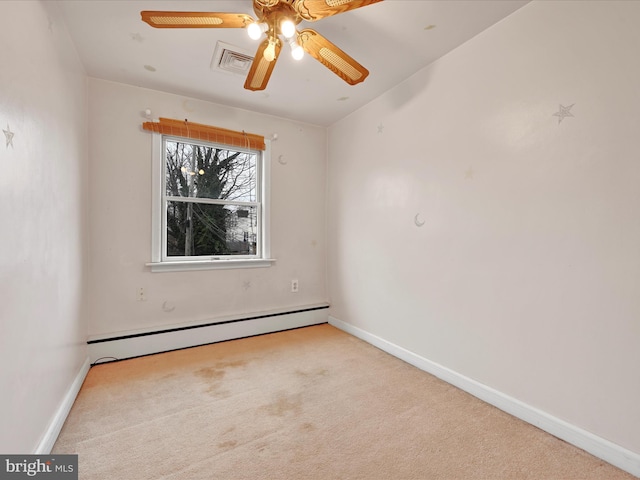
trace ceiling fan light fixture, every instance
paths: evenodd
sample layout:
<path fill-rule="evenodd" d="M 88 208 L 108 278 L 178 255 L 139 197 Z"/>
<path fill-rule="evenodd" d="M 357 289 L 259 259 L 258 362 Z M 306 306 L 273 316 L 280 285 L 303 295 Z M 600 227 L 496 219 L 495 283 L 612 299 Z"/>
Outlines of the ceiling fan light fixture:
<path fill-rule="evenodd" d="M 284 18 L 280 24 L 280 31 L 285 38 L 289 39 L 293 37 L 296 32 L 296 28 L 295 24 L 292 20 L 288 18 Z"/>
<path fill-rule="evenodd" d="M 303 20 L 311 22 L 377 3 L 384 0 L 252 0 L 255 17 L 244 13 L 220 12 L 156 11 L 140 11 L 142 20 L 154 28 L 246 28 L 248 36 L 260 42 L 254 57 L 245 54 L 238 63 L 246 65 L 250 61 L 250 66 L 244 85 L 245 89 L 255 91 L 265 89 L 284 44 L 289 43 L 292 56 L 297 61 L 308 54 L 350 85 L 355 85 L 363 81 L 369 74 L 368 70 L 322 35 L 314 30 L 306 28 L 298 31 L 297 26 Z"/>
<path fill-rule="evenodd" d="M 301 60 L 304 56 L 304 50 L 301 45 L 300 46 L 295 38 L 290 38 L 288 41 L 291 48 L 291 53 L 292 57 L 296 60 Z"/>
<path fill-rule="evenodd" d="M 250 38 L 254 40 L 258 40 L 262 35 L 263 33 L 267 31 L 268 27 L 267 23 L 251 22 L 247 27 L 247 32 Z"/>

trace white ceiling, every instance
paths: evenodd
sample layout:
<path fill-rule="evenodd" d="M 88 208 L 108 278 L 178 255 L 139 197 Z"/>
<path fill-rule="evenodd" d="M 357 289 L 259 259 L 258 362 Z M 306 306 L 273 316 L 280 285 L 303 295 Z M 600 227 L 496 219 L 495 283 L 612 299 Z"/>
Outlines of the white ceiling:
<path fill-rule="evenodd" d="M 255 92 L 243 89 L 244 76 L 213 70 L 211 63 L 218 40 L 230 44 L 253 55 L 259 42 L 249 39 L 244 29 L 155 29 L 140 20 L 140 10 L 157 10 L 234 12 L 254 14 L 251 0 L 60 0 L 61 9 L 71 36 L 89 76 L 187 96 L 318 125 L 327 126 L 344 117 L 526 4 L 528 0 L 388 0 L 313 22 L 302 22 L 297 28 L 313 28 L 370 70 L 369 77 L 360 85 L 350 86 L 309 55 L 297 62 L 290 57 L 288 46 L 283 49 L 266 90 Z"/>

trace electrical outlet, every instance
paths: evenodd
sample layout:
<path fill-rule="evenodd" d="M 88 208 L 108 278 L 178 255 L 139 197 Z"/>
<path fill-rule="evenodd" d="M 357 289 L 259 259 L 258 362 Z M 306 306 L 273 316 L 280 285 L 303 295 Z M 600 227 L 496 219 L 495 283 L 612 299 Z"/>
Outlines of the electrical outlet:
<path fill-rule="evenodd" d="M 293 279 L 292 281 L 291 279 L 291 292 L 294 293 L 298 293 L 299 289 L 299 283 L 297 279 Z"/>
<path fill-rule="evenodd" d="M 137 292 L 137 301 L 147 301 L 146 292 L 144 288 L 144 287 L 138 287 Z"/>

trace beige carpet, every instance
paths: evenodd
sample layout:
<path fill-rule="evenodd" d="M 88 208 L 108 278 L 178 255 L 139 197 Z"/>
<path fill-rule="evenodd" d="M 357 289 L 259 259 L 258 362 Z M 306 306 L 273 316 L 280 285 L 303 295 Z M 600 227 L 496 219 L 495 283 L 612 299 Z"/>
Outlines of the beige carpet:
<path fill-rule="evenodd" d="M 323 479 L 584 479 L 631 480 L 635 477 L 502 412 L 449 385 L 328 325 L 312 327 L 184 350 L 92 367 L 54 449 L 54 453 L 79 453 L 80 479 L 136 480 L 141 479 Z"/>

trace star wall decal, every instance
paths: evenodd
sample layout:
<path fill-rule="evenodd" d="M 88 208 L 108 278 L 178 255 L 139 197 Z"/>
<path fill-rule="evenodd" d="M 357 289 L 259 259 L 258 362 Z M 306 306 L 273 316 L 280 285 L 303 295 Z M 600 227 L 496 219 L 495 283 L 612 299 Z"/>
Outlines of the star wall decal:
<path fill-rule="evenodd" d="M 14 134 L 10 129 L 9 124 L 7 124 L 7 128 L 5 131 L 3 128 L 3 133 L 5 134 L 6 140 L 6 148 L 8 148 L 10 144 L 13 149 L 14 147 L 12 142 Z"/>
<path fill-rule="evenodd" d="M 378 130 L 378 134 L 383 133 L 384 127 L 385 126 L 381 123 L 380 123 L 377 128 Z"/>
<path fill-rule="evenodd" d="M 571 108 L 576 104 L 569 105 L 571 106 L 565 107 L 560 104 L 559 107 L 559 111 L 553 114 L 553 116 L 557 116 L 558 118 L 558 123 L 560 124 L 564 118 L 569 117 L 574 117 L 574 115 L 570 112 Z"/>

